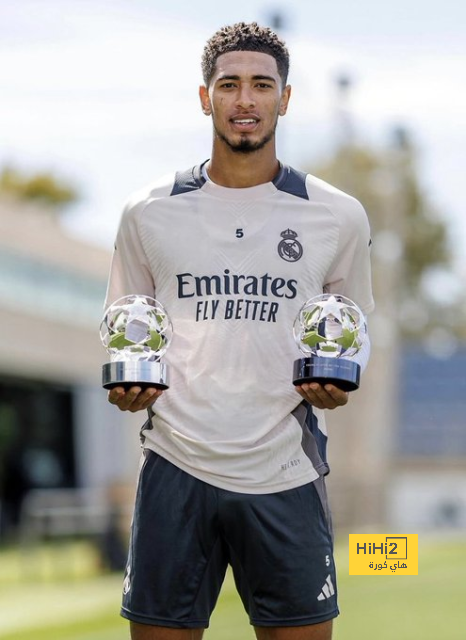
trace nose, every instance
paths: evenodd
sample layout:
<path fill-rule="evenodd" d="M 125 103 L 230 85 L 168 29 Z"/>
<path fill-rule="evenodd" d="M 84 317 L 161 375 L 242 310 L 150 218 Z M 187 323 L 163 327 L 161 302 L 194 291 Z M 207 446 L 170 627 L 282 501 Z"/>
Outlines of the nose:
<path fill-rule="evenodd" d="M 255 101 L 253 93 L 250 85 L 246 83 L 242 83 L 239 88 L 237 100 L 237 104 L 240 108 L 247 109 L 251 108 L 255 105 Z"/>

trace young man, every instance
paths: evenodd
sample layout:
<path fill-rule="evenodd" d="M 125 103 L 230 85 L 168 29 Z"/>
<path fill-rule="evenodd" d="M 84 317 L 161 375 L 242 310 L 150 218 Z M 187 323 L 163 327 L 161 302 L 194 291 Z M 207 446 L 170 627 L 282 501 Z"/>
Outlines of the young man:
<path fill-rule="evenodd" d="M 292 336 L 293 322 L 303 302 L 323 292 L 335 292 L 353 299 L 367 314 L 372 308 L 369 259 L 369 230 L 365 213 L 357 201 L 317 179 L 281 165 L 276 156 L 275 134 L 278 118 L 286 114 L 291 90 L 287 82 L 289 58 L 285 45 L 267 28 L 242 23 L 221 29 L 207 42 L 203 57 L 204 86 L 199 89 L 202 111 L 213 120 L 212 158 L 201 165 L 159 181 L 137 194 L 126 207 L 118 234 L 109 283 L 107 304 L 132 292 L 158 298 L 173 321 L 174 337 L 166 357 L 172 379 L 168 391 L 113 388 L 108 401 L 127 411 L 149 410 L 149 419 L 142 429 L 144 460 L 140 475 L 121 614 L 130 620 L 132 640 L 199 640 L 208 624 L 228 563 L 232 566 L 237 587 L 259 640 L 330 640 L 332 619 L 338 615 L 331 531 L 323 477 L 329 471 L 325 458 L 326 437 L 322 411 L 346 404 L 349 395 L 332 385 L 304 384 L 296 389 L 292 383 L 292 366 L 299 353 Z M 367 360 L 367 345 L 360 358 Z"/>

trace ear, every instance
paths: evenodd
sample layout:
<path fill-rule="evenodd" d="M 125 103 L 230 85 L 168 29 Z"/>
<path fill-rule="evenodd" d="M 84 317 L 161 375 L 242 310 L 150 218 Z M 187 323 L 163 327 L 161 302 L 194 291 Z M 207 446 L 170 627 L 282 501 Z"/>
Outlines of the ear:
<path fill-rule="evenodd" d="M 280 116 L 284 116 L 286 114 L 291 94 L 291 86 L 287 85 L 283 90 L 280 101 L 279 110 L 279 114 Z"/>
<path fill-rule="evenodd" d="M 212 111 L 210 99 L 207 87 L 203 85 L 199 89 L 199 94 L 201 105 L 202 110 L 205 115 L 211 115 Z"/>

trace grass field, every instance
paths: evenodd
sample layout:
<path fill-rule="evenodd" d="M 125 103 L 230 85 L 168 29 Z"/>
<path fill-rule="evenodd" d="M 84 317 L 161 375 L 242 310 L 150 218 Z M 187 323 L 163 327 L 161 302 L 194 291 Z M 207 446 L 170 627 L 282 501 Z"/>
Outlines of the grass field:
<path fill-rule="evenodd" d="M 90 547 L 82 543 L 41 548 L 24 557 L 14 550 L 0 551 L 0 637 L 4 640 L 128 640 L 127 623 L 118 616 L 122 577 L 114 574 L 100 575 L 97 554 Z M 449 640 L 463 640 L 466 636 L 466 539 L 423 540 L 420 535 L 419 576 L 348 576 L 347 540 L 338 543 L 336 555 L 339 571 L 339 598 L 341 615 L 335 622 L 334 640 Z M 254 636 L 233 585 L 232 577 L 228 575 L 209 630 L 205 634 L 206 640 L 252 640 Z"/>

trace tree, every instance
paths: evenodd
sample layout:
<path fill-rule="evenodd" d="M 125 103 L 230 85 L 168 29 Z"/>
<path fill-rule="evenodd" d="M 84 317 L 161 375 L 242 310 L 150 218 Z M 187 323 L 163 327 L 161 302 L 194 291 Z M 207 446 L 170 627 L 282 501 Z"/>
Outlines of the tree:
<path fill-rule="evenodd" d="M 412 337 L 419 337 L 440 324 L 453 325 L 454 332 L 461 334 L 463 322 L 458 322 L 458 301 L 444 301 L 426 283 L 434 273 L 444 272 L 450 268 L 452 259 L 446 224 L 427 197 L 420 183 L 417 166 L 418 162 L 416 151 L 405 131 L 400 129 L 396 131 L 392 145 L 388 148 L 378 149 L 352 142 L 341 145 L 330 159 L 313 168 L 311 172 L 357 198 L 365 207 L 369 217 L 373 241 L 374 290 L 376 295 L 382 290 L 388 269 L 397 269 L 396 290 L 393 295 L 399 312 L 398 316 L 403 334 Z"/>
<path fill-rule="evenodd" d="M 72 203 L 77 200 L 78 195 L 76 190 L 72 186 L 61 180 L 46 172 L 40 172 L 33 175 L 26 175 L 15 168 L 11 166 L 7 166 L 0 172 L 0 194 L 9 195 L 24 201 L 31 201 L 46 205 L 49 208 L 56 209 Z"/>

